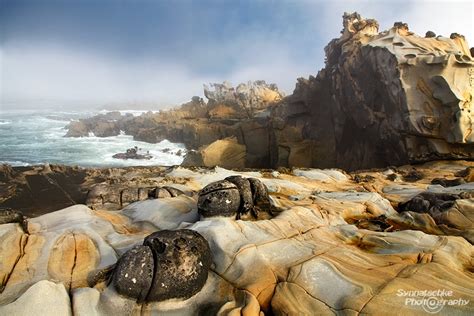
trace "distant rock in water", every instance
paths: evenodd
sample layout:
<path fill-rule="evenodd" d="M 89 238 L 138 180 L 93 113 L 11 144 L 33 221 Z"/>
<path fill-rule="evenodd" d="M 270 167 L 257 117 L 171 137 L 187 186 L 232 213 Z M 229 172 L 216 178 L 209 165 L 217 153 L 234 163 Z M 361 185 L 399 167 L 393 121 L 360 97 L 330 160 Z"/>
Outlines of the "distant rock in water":
<path fill-rule="evenodd" d="M 133 148 L 131 148 L 127 149 L 125 153 L 118 153 L 113 155 L 112 157 L 118 159 L 125 159 L 123 160 L 131 159 L 135 159 L 139 160 L 143 159 L 148 160 L 154 157 L 148 153 L 148 152 L 144 154 L 140 154 L 139 151 L 140 149 L 136 147 Z"/>

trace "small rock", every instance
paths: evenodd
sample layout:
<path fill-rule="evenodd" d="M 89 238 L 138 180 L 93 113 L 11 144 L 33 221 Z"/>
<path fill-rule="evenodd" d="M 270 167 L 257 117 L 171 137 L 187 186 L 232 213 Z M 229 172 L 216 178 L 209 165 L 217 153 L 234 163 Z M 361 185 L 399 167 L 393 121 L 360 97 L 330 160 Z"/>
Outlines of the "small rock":
<path fill-rule="evenodd" d="M 404 174 L 403 177 L 404 181 L 411 182 L 415 182 L 420 180 L 423 179 L 424 175 L 424 174 L 419 171 L 415 169 L 414 169 Z"/>
<path fill-rule="evenodd" d="M 438 184 L 444 187 L 448 187 L 457 186 L 465 183 L 464 179 L 460 178 L 452 179 L 451 180 L 442 178 L 436 178 L 431 181 L 431 184 Z"/>
<path fill-rule="evenodd" d="M 183 195 L 184 193 L 184 192 L 176 188 L 168 186 L 164 186 L 163 189 L 166 189 L 169 193 L 171 196 L 172 197 L 176 197 L 180 195 Z"/>
<path fill-rule="evenodd" d="M 436 37 L 436 34 L 432 31 L 427 31 L 425 35 L 425 38 L 432 38 Z"/>

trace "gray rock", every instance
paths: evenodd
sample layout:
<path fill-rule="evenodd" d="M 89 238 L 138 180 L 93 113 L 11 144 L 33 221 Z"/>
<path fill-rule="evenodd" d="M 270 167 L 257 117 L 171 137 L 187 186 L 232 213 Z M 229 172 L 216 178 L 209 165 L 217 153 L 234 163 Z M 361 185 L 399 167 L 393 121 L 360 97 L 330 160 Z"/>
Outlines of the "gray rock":
<path fill-rule="evenodd" d="M 152 250 L 146 246 L 137 246 L 126 252 L 120 259 L 119 259 L 113 275 L 113 284 L 117 292 L 120 294 L 137 299 L 138 302 L 142 302 L 146 300 L 148 294 L 151 287 L 154 273 L 154 262 Z"/>
<path fill-rule="evenodd" d="M 253 196 L 252 192 L 251 185 L 248 179 L 240 176 L 231 176 L 224 179 L 236 185 L 239 191 L 240 195 L 240 203 L 238 211 L 239 215 L 248 213 L 254 209 Z"/>
<path fill-rule="evenodd" d="M 188 298 L 199 292 L 206 282 L 208 275 L 208 271 L 212 262 L 210 249 L 207 240 L 194 230 L 181 229 L 176 231 L 164 230 L 154 233 L 145 238 L 144 245 L 147 246 L 152 250 L 155 262 L 155 272 L 152 285 L 147 297 L 147 301 L 161 301 L 173 298 Z"/>
<path fill-rule="evenodd" d="M 220 216 L 235 216 L 239 210 L 240 204 L 240 194 L 236 185 L 226 180 L 223 180 L 214 182 L 206 186 L 199 192 L 198 203 L 198 213 L 205 217 Z"/>

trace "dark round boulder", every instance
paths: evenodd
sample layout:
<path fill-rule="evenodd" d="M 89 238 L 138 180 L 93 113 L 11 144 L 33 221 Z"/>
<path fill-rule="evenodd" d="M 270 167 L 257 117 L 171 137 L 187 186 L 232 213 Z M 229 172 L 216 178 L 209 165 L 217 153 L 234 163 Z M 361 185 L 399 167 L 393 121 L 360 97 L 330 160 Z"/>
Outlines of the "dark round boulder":
<path fill-rule="evenodd" d="M 231 176 L 224 179 L 236 185 L 239 191 L 241 199 L 239 209 L 239 213 L 245 214 L 253 210 L 254 205 L 253 200 L 253 196 L 251 186 L 249 180 L 240 176 Z"/>
<path fill-rule="evenodd" d="M 138 302 L 142 302 L 146 300 L 148 294 L 151 287 L 154 273 L 154 260 L 152 250 L 147 246 L 137 246 L 127 251 L 118 261 L 113 276 L 112 282 L 117 292 L 120 294 L 137 299 Z"/>
<path fill-rule="evenodd" d="M 436 34 L 432 31 L 427 31 L 425 35 L 426 38 L 432 38 L 436 37 Z"/>
<path fill-rule="evenodd" d="M 199 292 L 206 282 L 208 275 L 208 271 L 212 263 L 211 252 L 207 240 L 195 231 L 184 229 L 174 231 L 166 230 L 153 233 L 144 239 L 144 246 L 152 250 L 155 263 L 154 277 L 146 301 L 161 301 L 173 298 L 182 298 L 186 299 L 194 295 Z"/>
<path fill-rule="evenodd" d="M 239 210 L 240 204 L 240 194 L 236 185 L 226 180 L 216 181 L 205 186 L 199 193 L 198 202 L 198 213 L 205 217 L 220 216 L 235 216 Z"/>

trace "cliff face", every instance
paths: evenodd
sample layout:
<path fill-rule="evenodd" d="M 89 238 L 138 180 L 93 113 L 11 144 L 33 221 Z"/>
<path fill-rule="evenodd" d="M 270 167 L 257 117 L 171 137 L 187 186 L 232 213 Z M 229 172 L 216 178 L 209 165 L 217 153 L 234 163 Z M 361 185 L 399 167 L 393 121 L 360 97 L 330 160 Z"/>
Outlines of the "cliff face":
<path fill-rule="evenodd" d="M 293 165 L 297 162 L 309 166 L 336 166 L 349 169 L 355 169 L 425 161 L 442 158 L 472 158 L 474 154 L 472 127 L 474 64 L 464 37 L 452 33 L 451 38 L 437 37 L 421 37 L 409 32 L 407 24 L 397 23 L 388 31 L 379 33 L 376 20 L 364 20 L 357 14 L 344 14 L 344 27 L 341 37 L 330 42 L 326 48 L 326 67 L 318 73 L 317 78 L 299 79 L 294 93 L 278 106 L 273 115 L 282 127 L 274 126 L 278 151 L 276 165 Z M 296 150 L 312 154 L 303 161 L 292 161 L 292 155 Z M 287 140 L 288 131 L 298 130 L 297 136 Z"/>
<path fill-rule="evenodd" d="M 299 78 L 292 96 L 285 97 L 277 88 L 262 81 L 239 85 L 235 88 L 226 83 L 212 85 L 203 89 L 208 103 L 198 97 L 176 109 L 156 114 L 149 113 L 137 118 L 123 117 L 113 122 L 102 119 L 98 122 L 82 121 L 69 128 L 68 136 L 86 136 L 91 130 L 97 135 L 107 136 L 122 130 L 141 141 L 158 142 L 164 139 L 185 143 L 188 148 L 203 151 L 214 142 L 231 137 L 244 146 L 245 166 L 262 168 L 277 167 L 338 167 L 350 170 L 406 164 L 441 159 L 474 159 L 473 115 L 474 61 L 463 36 L 453 33 L 448 39 L 428 31 L 425 38 L 412 34 L 405 23 L 397 22 L 390 30 L 379 33 L 377 20 L 363 19 L 358 13 L 344 14 L 342 36 L 333 40 L 326 46 L 326 66 L 318 74 L 307 79 Z M 193 157 L 192 161 L 204 161 L 205 159 Z"/>

